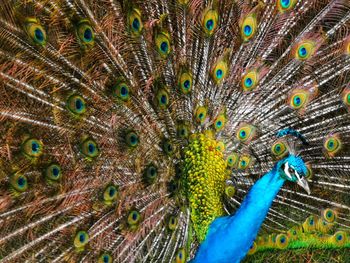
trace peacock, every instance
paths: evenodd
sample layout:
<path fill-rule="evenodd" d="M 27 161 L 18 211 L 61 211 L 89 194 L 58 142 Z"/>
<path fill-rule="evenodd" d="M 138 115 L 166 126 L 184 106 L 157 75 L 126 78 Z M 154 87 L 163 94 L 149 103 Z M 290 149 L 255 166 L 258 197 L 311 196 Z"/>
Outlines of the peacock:
<path fill-rule="evenodd" d="M 345 0 L 32 0 L 0 0 L 0 262 L 190 262 L 194 263 L 249 262 L 350 262 L 350 2 Z"/>

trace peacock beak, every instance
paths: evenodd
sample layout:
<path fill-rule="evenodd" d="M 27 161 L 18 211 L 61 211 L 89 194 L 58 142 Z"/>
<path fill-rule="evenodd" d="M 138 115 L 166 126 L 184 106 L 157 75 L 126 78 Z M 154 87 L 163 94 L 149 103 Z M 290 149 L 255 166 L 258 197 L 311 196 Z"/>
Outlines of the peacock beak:
<path fill-rule="evenodd" d="M 301 186 L 308 194 L 309 196 L 311 193 L 311 192 L 308 184 L 306 179 L 304 178 L 306 177 L 301 177 L 297 176 L 298 179 L 297 184 Z"/>

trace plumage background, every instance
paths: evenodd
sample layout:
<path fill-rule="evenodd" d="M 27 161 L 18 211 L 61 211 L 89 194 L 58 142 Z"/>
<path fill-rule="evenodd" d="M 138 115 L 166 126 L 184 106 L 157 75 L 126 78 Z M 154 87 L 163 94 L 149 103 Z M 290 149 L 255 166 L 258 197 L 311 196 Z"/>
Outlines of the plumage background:
<path fill-rule="evenodd" d="M 0 0 L 0 259 L 5 262 L 126 262 L 183 262 L 192 258 L 211 221 L 219 215 L 233 214 L 254 182 L 273 167 L 274 163 L 294 149 L 289 140 L 275 136 L 281 129 L 292 128 L 302 134 L 308 142 L 307 146 L 298 146 L 298 153 L 308 165 L 309 196 L 294 184 L 286 183 L 275 199 L 261 230 L 256 244 L 245 262 L 349 262 L 350 196 L 350 151 L 349 146 L 350 110 L 350 2 L 345 0 L 269 0 L 261 1 L 225 0 L 221 1 L 177 0 L 121 1 L 111 0 Z M 275 235 L 283 233 L 291 245 L 297 239 L 299 245 L 279 246 Z M 340 233 L 343 237 L 340 241 L 335 235 Z"/>

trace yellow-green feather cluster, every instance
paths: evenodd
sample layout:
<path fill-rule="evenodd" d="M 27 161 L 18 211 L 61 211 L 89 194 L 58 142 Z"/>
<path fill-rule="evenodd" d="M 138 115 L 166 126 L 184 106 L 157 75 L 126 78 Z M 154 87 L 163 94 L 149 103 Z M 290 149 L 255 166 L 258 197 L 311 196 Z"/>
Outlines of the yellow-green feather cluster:
<path fill-rule="evenodd" d="M 217 217 L 224 214 L 222 198 L 225 191 L 226 167 L 226 163 L 223 157 L 223 153 L 217 149 L 218 142 L 208 136 L 201 134 L 195 134 L 191 136 L 191 140 L 185 151 L 185 183 L 191 210 L 191 218 L 197 238 L 201 241 L 205 238 L 210 223 Z"/>

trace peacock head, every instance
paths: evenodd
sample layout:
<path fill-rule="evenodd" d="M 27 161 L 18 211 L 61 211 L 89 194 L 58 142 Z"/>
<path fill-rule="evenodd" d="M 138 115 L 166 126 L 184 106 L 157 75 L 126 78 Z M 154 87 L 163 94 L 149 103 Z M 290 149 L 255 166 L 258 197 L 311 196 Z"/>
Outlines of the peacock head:
<path fill-rule="evenodd" d="M 295 182 L 303 188 L 309 194 L 311 193 L 306 178 L 307 171 L 307 167 L 303 160 L 299 157 L 291 154 L 289 156 L 283 159 L 277 163 L 277 166 L 279 173 L 283 179 L 293 182 Z"/>

